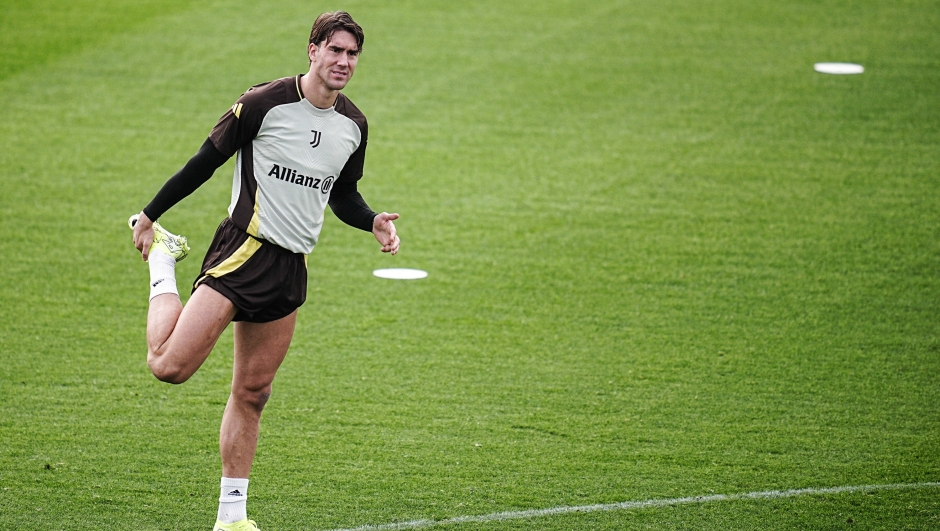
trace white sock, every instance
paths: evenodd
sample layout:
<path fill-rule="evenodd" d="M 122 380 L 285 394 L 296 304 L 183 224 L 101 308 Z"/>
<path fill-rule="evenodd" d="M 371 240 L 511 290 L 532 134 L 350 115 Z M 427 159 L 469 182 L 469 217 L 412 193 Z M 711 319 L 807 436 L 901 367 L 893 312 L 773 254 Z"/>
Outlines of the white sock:
<path fill-rule="evenodd" d="M 148 261 L 150 273 L 150 300 L 159 295 L 169 293 L 179 295 L 176 282 L 175 273 L 176 262 L 174 258 L 166 254 L 159 252 L 154 252 L 149 256 Z"/>
<path fill-rule="evenodd" d="M 248 485 L 249 480 L 240 478 L 230 478 L 222 477 L 221 482 L 221 489 L 220 502 L 218 512 L 218 520 L 226 524 L 234 523 L 243 520 L 247 518 L 246 506 Z"/>

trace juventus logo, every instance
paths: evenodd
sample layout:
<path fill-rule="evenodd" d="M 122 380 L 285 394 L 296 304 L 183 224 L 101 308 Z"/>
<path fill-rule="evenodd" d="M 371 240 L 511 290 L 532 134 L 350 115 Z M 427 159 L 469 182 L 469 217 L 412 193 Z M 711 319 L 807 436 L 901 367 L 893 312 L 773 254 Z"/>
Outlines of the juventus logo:
<path fill-rule="evenodd" d="M 320 132 L 313 130 L 310 131 L 314 134 L 313 140 L 310 142 L 311 148 L 315 148 L 320 144 L 321 134 Z"/>

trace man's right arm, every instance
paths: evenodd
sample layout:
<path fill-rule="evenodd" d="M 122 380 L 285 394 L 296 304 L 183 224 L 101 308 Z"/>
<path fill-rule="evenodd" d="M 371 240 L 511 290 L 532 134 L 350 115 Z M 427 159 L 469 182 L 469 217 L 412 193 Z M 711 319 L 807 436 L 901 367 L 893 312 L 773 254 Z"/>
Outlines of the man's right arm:
<path fill-rule="evenodd" d="M 150 220 L 155 221 L 173 206 L 186 197 L 211 178 L 216 169 L 222 166 L 230 158 L 218 150 L 210 139 L 207 139 L 196 154 L 172 177 L 166 182 L 147 207 L 142 210 Z"/>

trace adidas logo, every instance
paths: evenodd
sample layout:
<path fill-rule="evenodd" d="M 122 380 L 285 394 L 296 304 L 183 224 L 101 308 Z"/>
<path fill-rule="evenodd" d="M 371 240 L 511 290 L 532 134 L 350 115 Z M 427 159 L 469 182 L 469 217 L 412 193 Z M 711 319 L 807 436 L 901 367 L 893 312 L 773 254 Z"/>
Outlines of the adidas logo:
<path fill-rule="evenodd" d="M 243 496 L 243 495 L 240 491 L 236 489 L 228 493 L 227 496 Z"/>
<path fill-rule="evenodd" d="M 155 287 L 164 281 L 166 279 L 160 279 L 154 282 L 153 282 L 151 286 L 154 287 Z"/>

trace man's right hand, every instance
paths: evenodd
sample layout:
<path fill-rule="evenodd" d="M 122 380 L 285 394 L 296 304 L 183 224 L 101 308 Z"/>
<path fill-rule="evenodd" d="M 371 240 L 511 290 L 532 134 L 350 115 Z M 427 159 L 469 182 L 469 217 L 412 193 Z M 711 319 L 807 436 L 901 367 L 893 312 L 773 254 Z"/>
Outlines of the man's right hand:
<path fill-rule="evenodd" d="M 141 252 L 142 260 L 146 262 L 149 257 L 149 251 L 154 238 L 153 223 L 142 211 L 133 229 L 133 239 L 135 247 Z"/>

